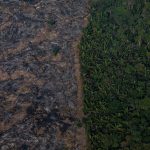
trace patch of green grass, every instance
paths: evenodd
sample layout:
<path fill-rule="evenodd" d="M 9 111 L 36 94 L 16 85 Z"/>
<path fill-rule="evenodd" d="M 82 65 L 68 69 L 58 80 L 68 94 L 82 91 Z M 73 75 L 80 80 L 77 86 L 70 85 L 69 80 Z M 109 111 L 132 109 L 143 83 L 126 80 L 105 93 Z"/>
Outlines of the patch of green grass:
<path fill-rule="evenodd" d="M 53 43 L 52 46 L 52 51 L 55 57 L 59 52 L 60 52 L 61 48 L 57 43 Z"/>
<path fill-rule="evenodd" d="M 48 23 L 49 28 L 53 27 L 56 23 L 56 20 L 53 18 L 49 18 Z"/>
<path fill-rule="evenodd" d="M 84 35 L 82 39 L 80 47 L 81 51 L 81 59 L 82 73 L 84 84 L 84 112 L 87 117 L 85 120 L 86 129 L 92 150 L 150 150 L 150 73 L 150 59 L 149 55 L 150 51 L 150 0 L 93 0 L 91 8 L 91 16 L 89 20 L 89 24 L 84 31 Z"/>
<path fill-rule="evenodd" d="M 76 127 L 80 128 L 84 125 L 83 124 L 82 120 L 78 119 L 75 121 L 75 123 Z"/>

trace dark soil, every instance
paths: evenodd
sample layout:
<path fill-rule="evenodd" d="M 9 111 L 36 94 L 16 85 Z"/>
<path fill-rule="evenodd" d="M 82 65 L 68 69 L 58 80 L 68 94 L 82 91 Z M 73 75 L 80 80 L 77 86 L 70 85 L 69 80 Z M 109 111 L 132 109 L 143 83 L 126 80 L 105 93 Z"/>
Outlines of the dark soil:
<path fill-rule="evenodd" d="M 74 47 L 81 35 L 81 31 L 85 24 L 85 20 L 87 13 L 87 0 L 14 0 L 0 0 L 0 150 L 61 150 L 65 149 L 72 150 L 80 150 L 85 149 L 85 139 L 84 130 L 76 125 L 78 121 L 82 119 L 80 114 L 81 108 L 80 104 L 81 98 L 78 94 L 78 85 L 79 77 L 76 77 L 76 71 L 77 73 L 79 68 L 74 65 L 79 62 L 76 59 L 76 50 Z"/>

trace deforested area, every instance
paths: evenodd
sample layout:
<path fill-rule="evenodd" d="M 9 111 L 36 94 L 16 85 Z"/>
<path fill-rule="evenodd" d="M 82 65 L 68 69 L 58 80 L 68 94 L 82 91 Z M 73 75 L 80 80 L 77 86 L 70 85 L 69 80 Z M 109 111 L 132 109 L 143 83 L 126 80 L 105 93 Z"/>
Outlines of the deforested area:
<path fill-rule="evenodd" d="M 80 103 L 81 99 L 78 98 L 78 87 L 75 63 L 75 58 L 77 47 L 75 47 L 78 43 L 81 31 L 85 23 L 85 19 L 87 15 L 87 0 L 0 0 L 0 150 L 85 150 L 85 135 L 83 127 L 78 127 L 77 124 L 82 118 L 80 111 L 82 112 Z"/>

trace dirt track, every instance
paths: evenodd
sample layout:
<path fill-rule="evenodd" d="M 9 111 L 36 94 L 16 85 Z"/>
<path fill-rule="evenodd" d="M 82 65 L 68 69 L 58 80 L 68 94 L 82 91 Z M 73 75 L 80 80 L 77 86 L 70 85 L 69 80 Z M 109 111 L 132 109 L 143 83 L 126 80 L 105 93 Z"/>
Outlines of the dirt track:
<path fill-rule="evenodd" d="M 85 136 L 84 129 L 76 124 L 82 119 L 82 100 L 79 69 L 80 69 L 78 56 L 79 52 L 77 48 L 82 28 L 85 26 L 87 13 L 87 0 L 5 0 L 0 0 L 0 149 L 3 150 L 79 150 L 85 150 Z"/>

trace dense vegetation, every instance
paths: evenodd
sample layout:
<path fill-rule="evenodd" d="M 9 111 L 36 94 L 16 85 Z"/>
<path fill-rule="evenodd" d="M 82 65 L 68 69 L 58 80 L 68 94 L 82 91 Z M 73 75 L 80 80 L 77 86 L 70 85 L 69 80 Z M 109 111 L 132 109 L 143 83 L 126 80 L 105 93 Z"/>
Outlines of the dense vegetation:
<path fill-rule="evenodd" d="M 92 150 L 150 150 L 150 75 L 150 0 L 93 0 L 91 10 L 91 15 L 88 27 L 85 29 L 80 48 L 81 50 L 81 56 L 82 72 L 84 84 L 84 100 L 85 124 L 90 144 Z"/>

